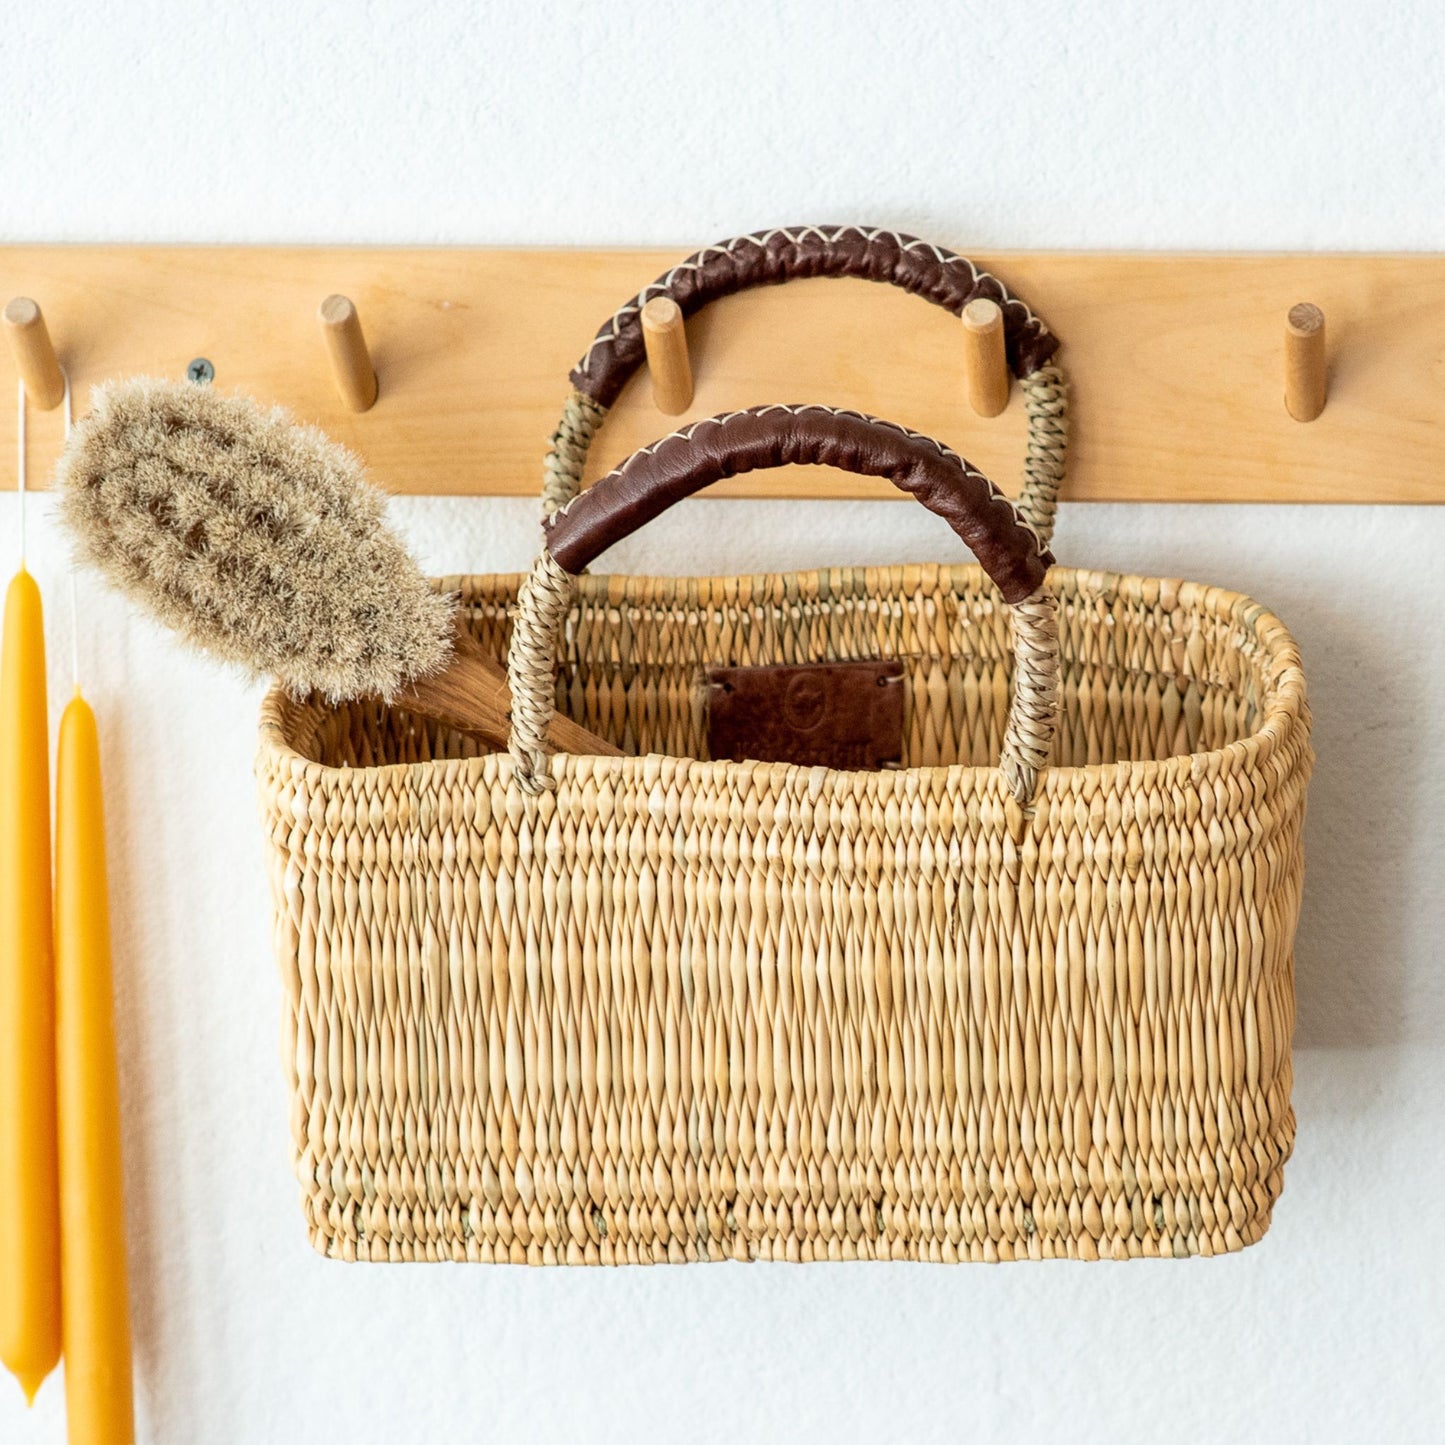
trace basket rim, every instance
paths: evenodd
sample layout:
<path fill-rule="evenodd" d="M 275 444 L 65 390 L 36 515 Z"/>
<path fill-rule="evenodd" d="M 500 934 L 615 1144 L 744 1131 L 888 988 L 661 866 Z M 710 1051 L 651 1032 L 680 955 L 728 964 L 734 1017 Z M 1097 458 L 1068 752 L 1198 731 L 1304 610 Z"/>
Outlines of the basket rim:
<path fill-rule="evenodd" d="M 1157 759 L 1129 759 L 1041 770 L 1034 806 L 1050 795 L 1063 796 L 1078 778 L 1184 781 L 1234 764 L 1247 769 L 1265 761 L 1299 729 L 1310 731 L 1306 684 L 1297 642 L 1284 623 L 1269 609 L 1248 595 L 1209 583 L 1056 565 L 1048 573 L 1054 591 L 1105 598 L 1122 591 L 1144 601 L 1146 589 L 1172 595 L 1172 610 L 1190 610 L 1250 629 L 1259 639 L 1272 694 L 1254 732 L 1216 748 Z M 660 764 L 716 776 L 720 769 L 738 779 L 789 772 L 810 780 L 820 775 L 851 778 L 864 773 L 888 792 L 905 789 L 912 778 L 944 782 L 993 775 L 1003 789 L 999 764 L 951 764 L 870 771 L 773 762 L 696 759 L 669 754 L 651 753 L 616 757 L 558 754 L 552 756 L 552 778 L 630 781 L 654 773 Z M 257 756 L 312 784 L 342 783 L 356 788 L 414 772 L 445 769 L 455 781 L 459 769 L 469 783 L 500 768 L 510 775 L 515 763 L 507 752 L 483 753 L 467 758 L 343 767 L 319 762 L 303 754 L 287 725 L 310 706 L 273 682 L 262 699 Z M 978 564 L 927 562 L 805 569 L 799 571 L 674 578 L 627 574 L 588 574 L 579 579 L 587 590 L 608 591 L 635 585 L 684 582 L 702 586 L 756 587 L 783 578 L 853 578 L 861 591 L 879 574 L 919 571 L 943 578 L 984 576 Z M 525 573 L 448 574 L 434 579 L 437 587 L 460 594 L 463 607 L 487 585 L 519 585 Z"/>

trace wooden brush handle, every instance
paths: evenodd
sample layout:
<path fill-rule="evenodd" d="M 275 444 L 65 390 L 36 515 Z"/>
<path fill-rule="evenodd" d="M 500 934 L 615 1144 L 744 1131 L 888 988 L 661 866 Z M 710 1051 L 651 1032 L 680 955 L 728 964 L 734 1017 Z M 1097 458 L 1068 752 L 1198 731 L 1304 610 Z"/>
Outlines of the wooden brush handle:
<path fill-rule="evenodd" d="M 484 651 L 468 632 L 457 630 L 452 661 L 444 671 L 413 683 L 396 697 L 397 704 L 479 737 L 496 750 L 506 750 L 509 741 L 511 696 L 504 667 Z M 622 756 L 620 749 L 565 716 L 554 713 L 548 734 L 549 742 L 558 751 L 583 755 Z"/>

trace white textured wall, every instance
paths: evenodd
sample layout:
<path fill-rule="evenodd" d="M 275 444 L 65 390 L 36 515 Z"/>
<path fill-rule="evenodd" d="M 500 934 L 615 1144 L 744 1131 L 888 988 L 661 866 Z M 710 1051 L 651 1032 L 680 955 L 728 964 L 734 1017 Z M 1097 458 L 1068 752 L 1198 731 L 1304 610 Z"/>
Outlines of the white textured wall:
<path fill-rule="evenodd" d="M 1318 723 L 1305 912 L 1299 945 L 1298 1146 L 1273 1231 L 1259 1247 L 1224 1261 L 1113 1266 L 725 1266 L 598 1272 L 329 1265 L 309 1253 L 295 1200 L 276 1036 L 281 997 L 271 961 L 250 767 L 256 695 L 103 599 L 87 605 L 81 653 L 104 733 L 122 1034 L 142 1436 L 146 1442 L 725 1441 L 1415 1442 L 1445 1439 L 1440 1202 L 1445 1195 L 1445 640 L 1445 511 L 1095 506 L 1065 512 L 1058 549 L 1071 562 L 1218 580 L 1271 603 L 1301 638 Z M 0 118 L 1 239 L 695 244 L 772 221 L 867 219 L 974 246 L 1445 248 L 1440 17 L 1433 3 L 949 4 L 480 5 L 455 1 L 76 4 L 8 8 Z M 902 505 L 696 502 L 628 545 L 616 566 L 732 570 L 941 556 L 950 541 L 933 519 Z M 434 570 L 521 568 L 531 556 L 533 508 L 525 501 L 406 501 L 396 516 Z M 14 1389 L 0 1389 L 0 1441 L 32 1445 L 64 1439 L 58 1377 L 27 1416 Z M 62 546 L 42 521 L 32 542 L 59 658 L 66 634 Z M 0 497 L 0 557 L 14 547 L 16 508 Z"/>

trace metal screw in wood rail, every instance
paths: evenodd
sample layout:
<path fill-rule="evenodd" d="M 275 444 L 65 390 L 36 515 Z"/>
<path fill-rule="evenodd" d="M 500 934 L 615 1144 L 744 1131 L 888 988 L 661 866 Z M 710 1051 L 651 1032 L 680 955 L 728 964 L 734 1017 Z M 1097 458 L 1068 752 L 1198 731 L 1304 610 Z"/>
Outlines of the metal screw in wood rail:
<path fill-rule="evenodd" d="M 25 297 L 16 297 L 4 307 L 3 326 L 28 397 L 41 410 L 50 410 L 59 405 L 65 394 L 65 381 L 41 309 L 35 301 Z"/>
<path fill-rule="evenodd" d="M 321 303 L 318 314 L 337 389 L 345 405 L 354 412 L 366 412 L 375 404 L 378 393 L 378 381 L 354 304 L 344 295 L 332 294 Z"/>
<path fill-rule="evenodd" d="M 1285 405 L 1291 417 L 1300 422 L 1314 421 L 1324 409 L 1327 393 L 1325 318 L 1320 308 L 1312 303 L 1302 302 L 1292 307 L 1287 314 L 1285 329 Z"/>
<path fill-rule="evenodd" d="M 641 325 L 655 404 L 664 414 L 679 415 L 690 406 L 693 396 L 693 381 L 684 320 L 680 307 L 671 297 L 657 296 L 648 301 L 641 310 Z"/>
<path fill-rule="evenodd" d="M 965 341 L 964 360 L 967 396 L 971 407 L 980 416 L 988 418 L 999 416 L 1007 408 L 1011 381 L 1007 363 L 1002 309 L 992 299 L 978 298 L 963 307 L 962 318 Z"/>

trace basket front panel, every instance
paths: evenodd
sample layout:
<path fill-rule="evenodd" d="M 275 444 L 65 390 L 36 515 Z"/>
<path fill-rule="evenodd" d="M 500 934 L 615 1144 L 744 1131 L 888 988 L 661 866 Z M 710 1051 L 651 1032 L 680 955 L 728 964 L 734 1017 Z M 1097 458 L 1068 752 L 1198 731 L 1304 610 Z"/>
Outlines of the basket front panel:
<path fill-rule="evenodd" d="M 1021 815 L 991 767 L 932 768 L 867 774 L 659 758 L 558 760 L 556 791 L 531 800 L 510 783 L 510 763 L 428 729 L 367 714 L 270 703 L 260 768 L 287 1011 L 283 1030 L 298 1173 L 312 1238 L 325 1253 L 347 1259 L 460 1259 L 582 1263 L 735 1258 L 905 1258 L 939 1260 L 1208 1254 L 1242 1247 L 1264 1233 L 1291 1145 L 1292 946 L 1302 883 L 1301 829 L 1311 752 L 1294 646 L 1269 615 L 1135 579 L 1133 592 L 1106 578 L 1065 592 L 1080 694 L 1101 719 L 1135 677 L 1160 761 L 1051 770 L 1030 816 Z M 279 745 L 282 737 L 362 763 L 415 756 L 412 767 L 322 767 Z M 1093 722 L 1062 748 L 1107 752 L 1115 743 Z M 1135 605 L 1163 620 L 1152 643 L 1119 618 Z M 504 628 L 503 585 L 478 625 Z"/>

